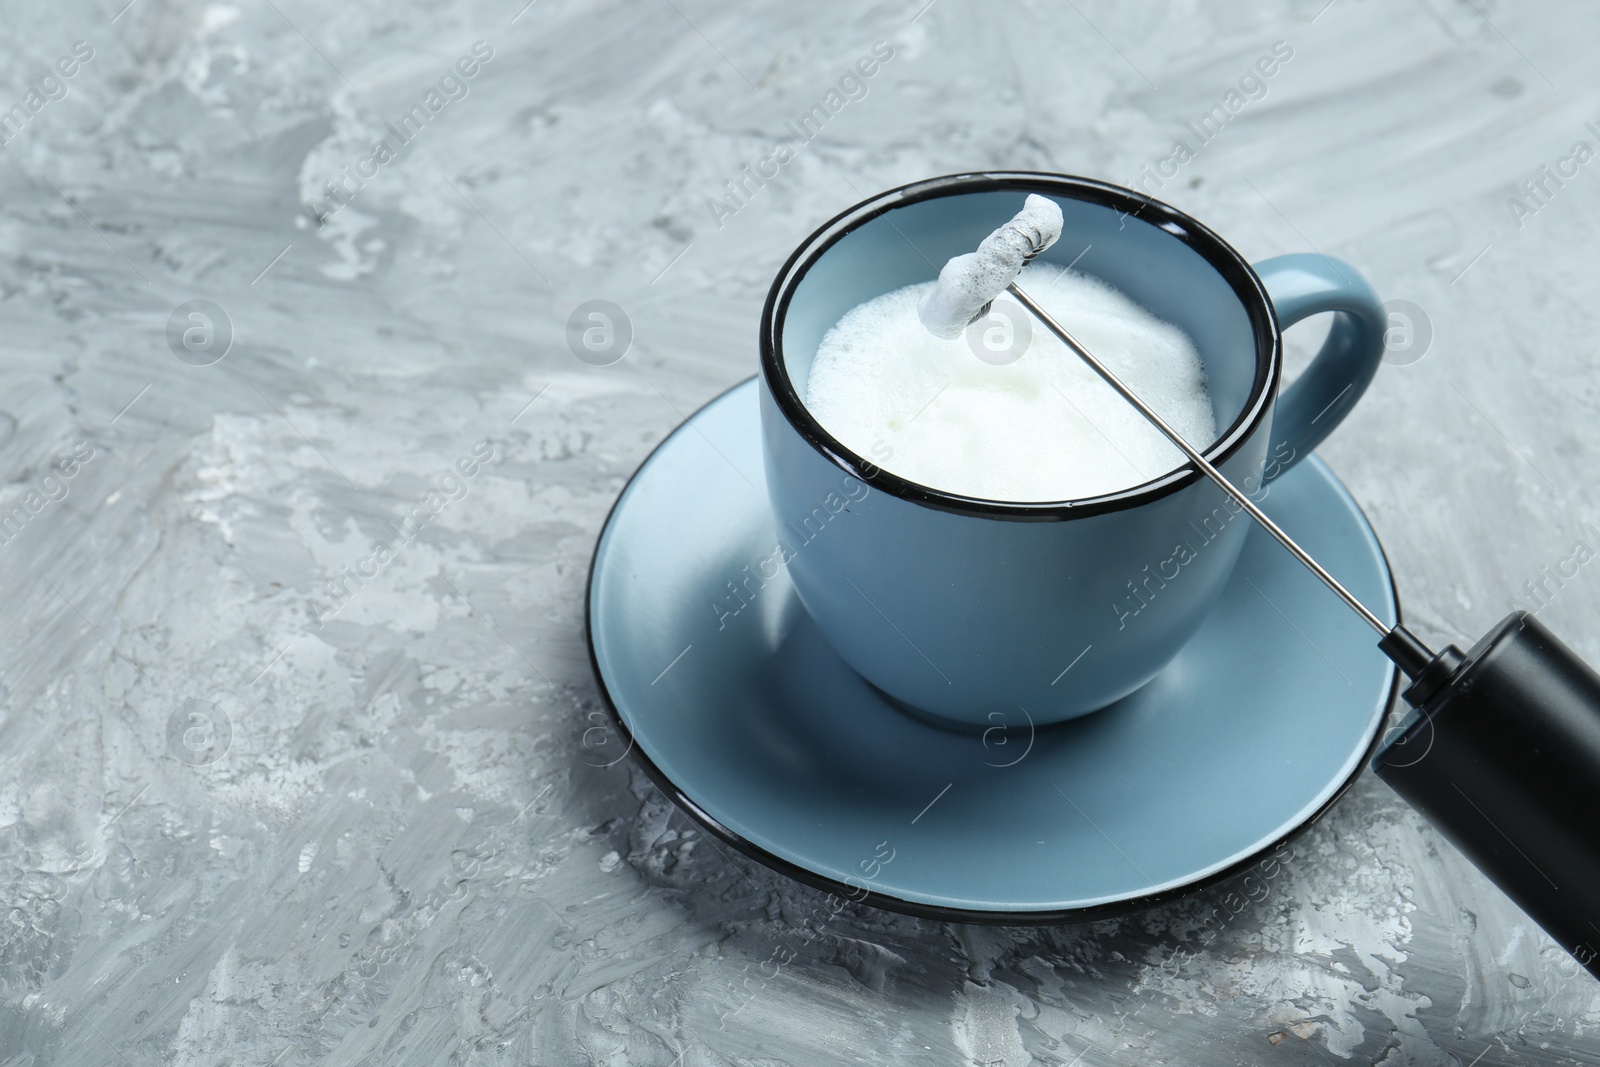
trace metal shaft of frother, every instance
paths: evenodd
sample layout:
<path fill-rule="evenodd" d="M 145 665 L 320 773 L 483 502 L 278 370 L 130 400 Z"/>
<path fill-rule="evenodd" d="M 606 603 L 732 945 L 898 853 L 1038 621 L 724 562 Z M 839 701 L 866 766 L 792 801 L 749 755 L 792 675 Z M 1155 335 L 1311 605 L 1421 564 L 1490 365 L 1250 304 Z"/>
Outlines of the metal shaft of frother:
<path fill-rule="evenodd" d="M 1207 459 L 1075 338 L 1014 282 L 1007 289 L 1018 301 L 1187 456 L 1191 463 L 1242 507 L 1252 518 L 1385 639 L 1402 635 L 1414 641 L 1403 629 L 1387 625 L 1306 552 Z"/>

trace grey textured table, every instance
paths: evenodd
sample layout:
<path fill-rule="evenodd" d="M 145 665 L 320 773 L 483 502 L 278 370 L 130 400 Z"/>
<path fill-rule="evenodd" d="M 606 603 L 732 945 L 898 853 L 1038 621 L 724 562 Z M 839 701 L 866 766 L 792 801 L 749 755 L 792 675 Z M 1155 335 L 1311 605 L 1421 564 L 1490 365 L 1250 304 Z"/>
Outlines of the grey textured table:
<path fill-rule="evenodd" d="M 599 768 L 598 696 L 581 635 L 586 562 L 609 504 L 646 452 L 704 400 L 752 372 L 759 303 L 780 261 L 818 222 L 869 193 L 928 175 L 977 168 L 1048 169 L 1141 185 L 1212 224 L 1252 258 L 1311 248 L 1352 260 L 1399 306 L 1394 362 L 1323 453 L 1366 507 L 1392 558 L 1408 615 L 1426 639 L 1469 641 L 1584 543 L 1600 546 L 1594 262 L 1600 138 L 1594 8 L 1477 1 L 1265 0 L 1247 4 L 1021 4 L 1003 13 L 966 0 L 737 10 L 699 0 L 627 5 L 480 0 L 457 4 L 64 0 L 0 14 L 0 350 L 0 593 L 0 1065 L 638 1064 L 1600 1063 L 1600 988 L 1370 775 L 1297 844 L 1268 895 L 1234 913 L 1220 890 L 1137 917 L 1055 929 L 968 928 L 852 909 L 804 939 L 797 925 L 821 900 L 700 834 L 626 762 Z M 1600 576 L 1586 561 L 1532 604 L 1587 657 L 1600 660 Z M 620 363 L 593 367 L 568 349 L 566 319 L 591 298 L 623 307 L 635 339 Z M 728 191 L 783 141 L 794 152 L 768 181 Z M 840 83 L 880 40 L 893 54 L 869 79 Z M 827 118 L 803 145 L 791 127 L 821 103 Z M 1244 80 L 1281 41 L 1273 76 Z"/>

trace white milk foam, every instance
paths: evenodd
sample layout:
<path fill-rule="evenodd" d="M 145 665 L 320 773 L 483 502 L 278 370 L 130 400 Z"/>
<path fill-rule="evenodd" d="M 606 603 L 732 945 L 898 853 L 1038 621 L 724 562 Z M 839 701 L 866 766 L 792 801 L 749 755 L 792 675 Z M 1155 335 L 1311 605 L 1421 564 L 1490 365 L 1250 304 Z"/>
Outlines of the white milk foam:
<path fill-rule="evenodd" d="M 964 336 L 939 340 L 918 320 L 918 304 L 935 282 L 906 286 L 863 303 L 848 311 L 822 340 L 807 383 L 806 406 L 828 432 L 861 457 L 912 482 L 965 496 L 1013 502 L 1038 502 L 1088 498 L 1135 486 L 1181 466 L 1185 457 L 1070 350 L 1007 295 L 994 305 L 1010 304 L 1010 320 L 1025 319 L 1033 334 L 1020 358 L 1000 366 L 979 358 Z M 1117 289 L 1089 275 L 1037 263 L 1024 269 L 1017 283 L 1195 447 L 1206 448 L 1217 438 L 1202 362 L 1184 331 L 1154 316 Z M 1004 330 L 996 317 L 976 328 Z"/>

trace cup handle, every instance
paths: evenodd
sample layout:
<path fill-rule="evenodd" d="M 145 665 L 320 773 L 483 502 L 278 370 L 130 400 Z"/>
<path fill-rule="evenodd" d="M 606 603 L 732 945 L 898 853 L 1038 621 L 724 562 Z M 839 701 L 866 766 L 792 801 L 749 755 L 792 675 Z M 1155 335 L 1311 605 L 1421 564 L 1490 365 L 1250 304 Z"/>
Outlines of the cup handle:
<path fill-rule="evenodd" d="M 1336 312 L 1329 334 L 1319 353 L 1293 384 L 1280 392 L 1273 423 L 1275 458 L 1285 444 L 1292 450 L 1278 462 L 1278 475 L 1312 452 L 1351 410 L 1373 379 L 1384 354 L 1388 315 L 1373 289 L 1352 266 L 1330 256 L 1300 253 L 1275 257 L 1253 265 L 1271 299 L 1282 329 L 1320 312 Z"/>

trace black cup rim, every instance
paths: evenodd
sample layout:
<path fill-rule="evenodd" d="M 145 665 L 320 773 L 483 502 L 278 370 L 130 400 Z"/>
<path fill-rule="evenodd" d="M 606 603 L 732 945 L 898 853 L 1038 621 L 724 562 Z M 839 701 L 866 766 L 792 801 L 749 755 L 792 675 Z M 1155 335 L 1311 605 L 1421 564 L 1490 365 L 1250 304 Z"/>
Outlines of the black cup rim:
<path fill-rule="evenodd" d="M 1205 477 L 1189 462 L 1144 483 L 1108 494 L 1072 500 L 1035 502 L 998 501 L 945 491 L 906 479 L 865 460 L 826 431 L 804 405 L 780 357 L 781 337 L 791 296 L 812 265 L 836 243 L 862 225 L 897 208 L 939 197 L 1000 190 L 1059 196 L 1117 209 L 1127 218 L 1158 227 L 1191 247 L 1225 279 L 1243 304 L 1256 340 L 1256 371 L 1248 400 L 1239 415 L 1203 454 L 1214 465 L 1221 466 L 1249 441 L 1273 406 L 1282 372 L 1281 332 L 1276 313 L 1263 282 L 1245 258 L 1215 232 L 1179 209 L 1136 191 L 1087 178 L 1046 172 L 1001 171 L 957 173 L 906 184 L 872 196 L 839 213 L 808 236 L 794 251 L 777 274 L 764 304 L 760 327 L 760 367 L 762 380 L 785 419 L 812 448 L 850 475 L 899 498 L 934 509 L 993 518 L 1032 521 L 1058 521 L 1138 508 L 1196 483 Z"/>

